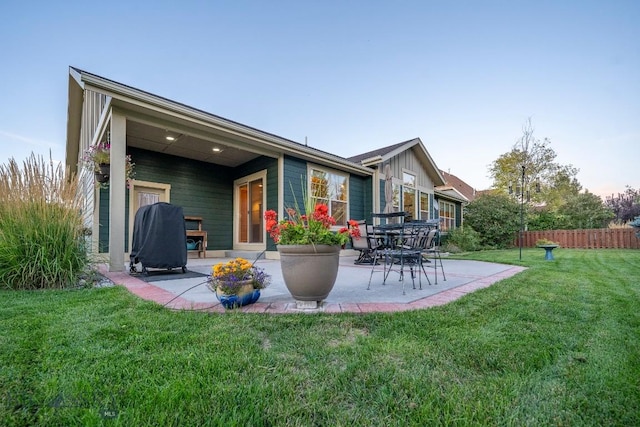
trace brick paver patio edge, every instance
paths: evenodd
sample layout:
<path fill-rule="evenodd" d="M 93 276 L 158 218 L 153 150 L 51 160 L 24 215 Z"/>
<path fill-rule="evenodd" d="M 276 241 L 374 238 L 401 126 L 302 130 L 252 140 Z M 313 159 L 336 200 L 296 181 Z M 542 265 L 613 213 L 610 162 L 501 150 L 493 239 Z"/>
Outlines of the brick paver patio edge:
<path fill-rule="evenodd" d="M 295 303 L 263 303 L 259 302 L 237 309 L 243 312 L 276 314 L 291 313 L 338 313 L 349 312 L 354 313 L 393 312 L 428 308 L 446 304 L 474 291 L 491 286 L 492 284 L 526 270 L 526 268 L 516 266 L 490 276 L 475 280 L 460 286 L 437 293 L 410 303 L 336 303 L 324 304 L 314 310 L 298 310 Z M 176 296 L 170 292 L 134 277 L 124 272 L 108 272 L 106 267 L 101 267 L 100 272 L 118 285 L 122 285 L 131 293 L 143 299 L 155 302 L 175 310 L 194 310 L 221 313 L 227 311 L 218 303 L 198 303 Z"/>

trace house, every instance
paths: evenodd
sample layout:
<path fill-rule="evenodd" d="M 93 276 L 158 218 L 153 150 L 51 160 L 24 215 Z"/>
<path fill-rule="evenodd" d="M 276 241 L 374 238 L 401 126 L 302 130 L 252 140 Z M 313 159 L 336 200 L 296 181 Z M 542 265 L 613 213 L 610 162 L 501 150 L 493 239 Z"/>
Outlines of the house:
<path fill-rule="evenodd" d="M 440 171 L 446 182 L 444 185 L 436 187 L 435 192 L 438 204 L 439 214 L 443 230 L 447 230 L 461 226 L 463 222 L 463 214 L 464 206 L 473 201 L 476 195 L 475 189 L 465 182 L 456 176 L 442 170 Z"/>
<path fill-rule="evenodd" d="M 393 177 L 393 211 L 407 211 L 411 217 L 421 219 L 430 219 L 439 218 L 443 231 L 462 226 L 463 218 L 463 207 L 473 199 L 475 191 L 472 187 L 454 175 L 438 169 L 419 137 L 411 140 L 392 145 L 351 157 L 349 160 L 371 167 L 381 169 L 383 164 L 390 164 Z M 379 211 L 383 210 L 385 204 L 377 205 Z M 380 193 L 379 200 L 384 200 L 384 194 Z"/>
<path fill-rule="evenodd" d="M 445 184 L 445 180 L 420 139 L 416 138 L 410 140 L 371 151 L 347 159 L 353 162 L 377 170 L 382 179 L 384 179 L 384 166 L 389 165 L 392 174 L 393 192 L 393 211 L 405 211 L 411 218 L 420 219 L 432 219 L 438 217 L 438 211 L 434 209 L 435 191 L 436 187 Z M 378 185 L 377 196 L 378 203 L 373 205 L 375 211 L 382 212 L 385 206 L 384 201 L 384 185 Z"/>
<path fill-rule="evenodd" d="M 265 231 L 263 214 L 266 209 L 275 209 L 282 217 L 285 207 L 294 206 L 294 199 L 301 200 L 303 186 L 309 195 L 321 191 L 338 226 L 345 226 L 348 219 L 371 219 L 371 213 L 384 207 L 384 166 L 389 165 L 393 173 L 395 207 L 408 211 L 416 218 L 434 218 L 437 213 L 434 209 L 435 188 L 446 183 L 420 139 L 415 139 L 349 159 L 307 146 L 76 68 L 69 68 L 66 166 L 79 173 L 86 203 L 83 213 L 85 224 L 92 230 L 91 243 L 92 252 L 107 255 L 110 271 L 123 271 L 131 243 L 135 213 L 139 207 L 161 201 L 183 206 L 184 215 L 201 218 L 201 228 L 207 233 L 207 255 L 223 257 L 228 250 L 266 251 L 267 257 L 277 257 L 276 247 Z M 105 141 L 110 143 L 110 175 L 108 188 L 95 188 L 93 173 L 77 166 L 83 154 L 89 147 Z M 135 164 L 135 178 L 126 186 L 125 156 L 130 156 Z"/>
<path fill-rule="evenodd" d="M 445 187 L 450 187 L 450 189 L 454 189 L 459 194 L 465 198 L 468 202 L 472 202 L 477 196 L 477 192 L 472 186 L 465 182 L 457 176 L 442 170 L 440 171 L 444 178 L 446 182 L 445 186 L 443 186 L 443 190 L 448 189 Z"/>

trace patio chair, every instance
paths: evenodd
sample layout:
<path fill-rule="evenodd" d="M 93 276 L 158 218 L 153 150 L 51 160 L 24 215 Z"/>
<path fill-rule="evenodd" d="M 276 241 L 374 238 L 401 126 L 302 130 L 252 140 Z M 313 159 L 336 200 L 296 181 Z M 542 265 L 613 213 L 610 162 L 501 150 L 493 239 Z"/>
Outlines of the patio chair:
<path fill-rule="evenodd" d="M 359 238 L 350 237 L 352 249 L 360 251 L 358 258 L 354 262 L 354 264 L 369 264 L 373 263 L 372 253 L 376 245 L 376 241 L 372 234 L 372 227 L 366 223 L 366 220 L 357 221 L 360 234 Z"/>
<path fill-rule="evenodd" d="M 431 258 L 433 264 L 429 266 L 434 268 L 435 284 L 437 285 L 437 275 L 438 263 L 444 280 L 446 282 L 446 277 L 443 266 L 442 261 L 440 247 L 440 232 L 438 228 L 434 228 L 429 231 L 429 235 L 426 243 L 425 248 L 422 253 L 423 258 L 428 258 L 423 261 L 428 261 L 429 258 Z"/>
<path fill-rule="evenodd" d="M 370 289 L 373 273 L 376 272 L 376 262 L 381 260 L 384 286 L 389 275 L 393 271 L 399 273 L 399 279 L 402 283 L 403 294 L 406 294 L 405 281 L 405 269 L 409 272 L 411 276 L 413 286 L 415 290 L 415 278 L 418 274 L 420 289 L 422 288 L 421 279 L 422 271 L 427 276 L 427 280 L 431 283 L 424 269 L 422 254 L 423 249 L 426 243 L 428 228 L 425 224 L 404 222 L 404 215 L 401 220 L 397 222 L 390 221 L 374 227 L 374 234 L 379 238 L 379 244 L 374 250 L 372 256 L 374 260 L 367 289 Z M 391 214 L 385 214 L 386 219 L 392 218 Z M 396 215 L 395 219 L 400 218 Z"/>

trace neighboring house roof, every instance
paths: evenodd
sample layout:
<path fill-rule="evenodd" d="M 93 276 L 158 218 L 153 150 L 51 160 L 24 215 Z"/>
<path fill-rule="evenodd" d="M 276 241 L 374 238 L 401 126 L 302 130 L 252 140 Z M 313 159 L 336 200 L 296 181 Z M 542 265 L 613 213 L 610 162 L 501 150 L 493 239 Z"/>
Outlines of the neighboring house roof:
<path fill-rule="evenodd" d="M 445 190 L 455 189 L 457 193 L 461 195 L 468 201 L 473 201 L 476 196 L 476 190 L 471 186 L 456 176 L 447 172 L 440 170 L 441 173 L 445 179 L 446 183 L 441 189 L 439 186 L 436 190 L 446 191 Z"/>
<path fill-rule="evenodd" d="M 434 191 L 435 196 L 448 199 L 454 201 L 460 202 L 464 204 L 469 203 L 469 199 L 466 197 L 456 189 L 450 186 L 446 185 L 437 187 Z"/>
<path fill-rule="evenodd" d="M 365 176 L 374 174 L 370 168 L 336 155 L 245 125 L 189 106 L 73 67 L 69 69 L 69 84 L 67 126 L 67 153 L 66 164 L 74 171 L 78 162 L 84 90 L 90 90 L 107 95 L 112 106 L 116 106 L 143 117 L 148 120 L 161 122 L 170 119 L 198 130 L 218 135 L 222 132 L 233 135 L 233 142 L 237 144 L 238 148 L 266 155 L 286 154 Z"/>
<path fill-rule="evenodd" d="M 444 185 L 445 180 L 428 152 L 419 137 L 410 140 L 388 146 L 374 150 L 358 155 L 347 158 L 353 162 L 362 164 L 364 166 L 370 166 L 380 164 L 405 151 L 413 149 L 417 156 L 429 166 L 425 169 L 435 186 Z"/>

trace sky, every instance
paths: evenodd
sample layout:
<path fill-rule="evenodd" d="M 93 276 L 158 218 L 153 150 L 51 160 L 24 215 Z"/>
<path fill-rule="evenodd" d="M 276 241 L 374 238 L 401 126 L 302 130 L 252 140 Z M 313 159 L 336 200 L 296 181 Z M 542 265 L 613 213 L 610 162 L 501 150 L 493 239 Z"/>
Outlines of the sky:
<path fill-rule="evenodd" d="M 13 158 L 20 163 L 33 153 L 63 161 L 65 154 L 68 77 L 69 65 L 303 144 L 346 157 L 419 137 L 438 167 L 459 177 L 477 190 L 491 188 L 488 166 L 513 148 L 530 117 L 536 139 L 549 138 L 558 163 L 579 168 L 577 178 L 584 188 L 603 197 L 624 191 L 625 186 L 639 188 L 640 103 L 640 0 L 598 0 L 357 1 L 311 0 L 281 1 L 208 0 L 76 2 L 1 0 L 0 48 L 3 54 L 0 70 L 0 164 Z"/>

